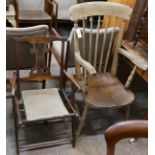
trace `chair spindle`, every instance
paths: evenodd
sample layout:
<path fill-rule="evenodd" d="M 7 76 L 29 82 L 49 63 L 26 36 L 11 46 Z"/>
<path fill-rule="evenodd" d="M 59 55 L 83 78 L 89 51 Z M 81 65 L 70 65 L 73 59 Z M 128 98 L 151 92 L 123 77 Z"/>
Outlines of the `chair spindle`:
<path fill-rule="evenodd" d="M 92 58 L 92 37 L 93 23 L 93 17 L 90 17 L 90 28 L 89 41 L 89 56 L 88 60 L 91 64 Z"/>
<path fill-rule="evenodd" d="M 101 54 L 99 66 L 99 72 L 103 71 L 102 70 L 103 61 L 104 59 L 103 60 L 104 56 L 105 47 L 106 39 L 107 30 L 109 18 L 108 16 L 103 17 L 107 19 L 106 20 L 105 19 L 106 23 L 104 34 L 103 41 L 101 49 Z"/>
<path fill-rule="evenodd" d="M 95 49 L 94 60 L 94 64 L 93 65 L 96 70 L 97 61 L 98 49 L 99 36 L 100 24 L 101 17 L 99 15 L 98 19 L 97 28 L 96 38 L 95 45 Z"/>
<path fill-rule="evenodd" d="M 114 37 L 115 30 L 117 19 L 117 17 L 115 17 L 113 25 L 113 31 L 111 35 L 110 41 L 107 53 L 106 54 L 106 60 L 104 68 L 104 72 L 108 71 L 107 70 L 109 59 L 112 45 Z"/>

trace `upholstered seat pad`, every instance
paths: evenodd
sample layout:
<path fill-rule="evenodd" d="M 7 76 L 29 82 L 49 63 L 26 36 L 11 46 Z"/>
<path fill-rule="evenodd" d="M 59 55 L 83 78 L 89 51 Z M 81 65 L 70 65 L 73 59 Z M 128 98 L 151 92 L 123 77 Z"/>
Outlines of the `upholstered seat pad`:
<path fill-rule="evenodd" d="M 88 88 L 85 90 L 87 91 L 86 96 L 86 101 L 91 105 L 94 107 L 98 108 L 105 107 L 119 107 L 127 105 L 131 103 L 134 99 L 134 94 L 130 91 L 126 89 L 125 88 L 123 84 L 116 78 L 111 75 L 112 74 L 106 73 L 104 74 L 99 74 L 91 76 L 88 80 Z"/>
<path fill-rule="evenodd" d="M 61 98 L 57 88 L 53 88 L 51 89 L 46 89 L 32 90 L 22 91 L 22 95 L 25 108 L 26 113 L 26 117 L 29 121 L 42 119 L 54 117 L 64 116 L 69 114 Z"/>
<path fill-rule="evenodd" d="M 29 20 L 27 21 L 32 20 L 51 20 L 51 16 L 50 16 L 44 11 L 40 11 L 36 10 L 38 11 L 34 10 L 36 11 L 26 10 L 20 10 L 19 13 L 19 20 Z"/>

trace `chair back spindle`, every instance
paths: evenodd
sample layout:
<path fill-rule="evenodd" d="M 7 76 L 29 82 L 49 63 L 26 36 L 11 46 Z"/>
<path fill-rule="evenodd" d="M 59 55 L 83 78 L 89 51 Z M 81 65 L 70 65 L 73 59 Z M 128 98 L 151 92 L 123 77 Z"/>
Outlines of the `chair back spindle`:
<path fill-rule="evenodd" d="M 103 42 L 101 48 L 102 46 L 101 50 L 101 54 L 99 66 L 99 73 L 101 73 L 102 69 L 103 61 L 104 57 L 104 53 L 103 55 L 105 49 L 106 37 L 108 25 L 108 20 L 109 20 L 108 16 L 103 17 L 106 19 L 106 25 L 104 33 L 104 37 Z"/>
<path fill-rule="evenodd" d="M 100 73 L 110 71 L 114 73 L 114 75 L 117 70 L 117 65 L 118 57 L 117 57 L 119 46 L 120 48 L 122 38 L 123 36 L 124 27 L 125 23 L 132 11 L 130 7 L 123 5 L 115 3 L 107 2 L 86 2 L 88 3 L 84 3 L 76 5 L 70 8 L 69 11 L 71 18 L 74 22 L 74 47 L 75 55 L 76 69 L 76 73 L 78 78 L 82 79 L 83 74 L 86 79 L 87 72 L 83 69 L 81 73 L 81 66 L 84 67 L 87 62 L 91 65 L 88 66 L 93 69 L 90 70 L 96 69 L 95 70 Z M 109 17 L 112 17 L 110 16 L 114 16 L 114 22 L 112 27 L 108 27 Z M 118 18 L 122 18 L 123 23 L 121 28 L 116 27 L 118 19 Z M 83 62 L 83 65 L 79 63 L 81 58 L 85 60 L 85 62 Z M 82 20 L 82 25 L 81 27 L 77 24 Z M 105 24 L 105 28 L 104 29 L 102 25 L 104 19 Z M 93 74 L 96 71 L 92 71 Z M 115 48 L 113 47 L 115 44 Z M 108 67 L 112 67 L 111 69 Z M 117 42 L 116 40 L 117 37 Z M 81 57 L 80 59 L 78 58 Z"/>

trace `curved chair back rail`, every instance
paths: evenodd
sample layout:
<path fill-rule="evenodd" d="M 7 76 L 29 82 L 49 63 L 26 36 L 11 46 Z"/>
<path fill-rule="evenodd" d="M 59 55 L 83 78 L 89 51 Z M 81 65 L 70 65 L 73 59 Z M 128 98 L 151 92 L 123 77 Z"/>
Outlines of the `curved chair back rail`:
<path fill-rule="evenodd" d="M 129 7 L 125 5 L 120 4 L 111 2 L 86 2 L 88 3 L 83 3 L 76 5 L 72 6 L 69 10 L 69 12 L 71 16 L 71 20 L 73 20 L 74 21 L 79 19 L 80 18 L 91 16 L 97 15 L 114 16 L 120 17 L 126 19 L 128 19 L 132 12 L 132 9 Z"/>
<path fill-rule="evenodd" d="M 128 121 L 117 123 L 108 128 L 104 133 L 105 134 L 105 138 L 107 143 L 107 155 L 114 155 L 115 144 L 120 140 L 125 138 L 136 137 L 147 138 L 148 136 L 148 121 L 140 120 L 136 120 L 132 121 Z"/>

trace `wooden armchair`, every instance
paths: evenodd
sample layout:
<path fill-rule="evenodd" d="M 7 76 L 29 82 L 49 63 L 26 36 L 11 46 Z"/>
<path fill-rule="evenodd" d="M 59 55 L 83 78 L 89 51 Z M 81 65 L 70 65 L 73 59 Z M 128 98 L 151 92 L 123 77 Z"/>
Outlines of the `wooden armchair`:
<path fill-rule="evenodd" d="M 114 155 L 115 149 L 115 147 L 116 143 L 125 138 L 137 137 L 143 138 L 147 138 L 148 136 L 148 123 L 147 121 L 139 120 L 132 120 L 134 121 L 130 121 L 120 122 L 115 124 L 111 126 L 104 132 L 107 145 L 107 155 Z"/>
<path fill-rule="evenodd" d="M 21 23 L 30 24 L 47 24 L 49 26 L 49 30 L 51 30 L 52 27 L 57 28 L 57 22 L 58 6 L 57 2 L 54 0 L 38 0 L 34 2 L 35 1 L 19 0 L 14 0 L 13 5 L 14 3 L 16 14 L 17 27 L 19 27 Z"/>
<path fill-rule="evenodd" d="M 26 61 L 29 66 L 30 70 L 28 76 L 21 78 L 25 81 L 43 81 L 53 79 L 53 77 L 50 71 L 50 61 L 52 53 L 52 45 L 54 41 L 62 41 L 62 49 L 60 57 L 61 63 L 60 69 L 64 68 L 63 67 L 63 60 L 61 57 L 63 57 L 64 42 L 66 41 L 66 38 L 61 37 L 54 35 L 34 35 L 28 36 L 24 36 L 19 38 L 15 38 L 16 42 L 16 72 L 10 80 L 12 86 L 15 93 L 14 93 L 12 98 L 13 100 L 13 108 L 15 120 L 15 129 L 17 153 L 18 155 L 22 151 L 45 147 L 53 145 L 61 144 L 65 143 L 72 142 L 74 147 L 75 136 L 74 138 L 74 127 L 76 112 L 69 101 L 64 91 L 61 87 L 61 79 L 59 79 L 60 83 L 60 87 L 56 88 L 41 89 L 27 90 L 20 90 L 21 76 L 20 78 L 21 64 L 26 59 L 22 57 L 23 49 L 28 47 L 26 52 L 31 55 L 32 59 L 27 59 Z M 70 136 L 67 135 L 60 138 L 61 136 L 46 137 L 48 140 L 41 141 L 32 143 L 24 144 L 20 141 L 20 133 L 21 129 L 26 128 L 33 128 L 37 126 L 43 126 L 47 127 L 51 123 L 55 122 L 60 123 L 66 122 L 66 121 L 72 124 L 68 127 L 72 127 L 71 131 Z M 51 139 L 54 137 L 59 137 L 59 139 Z M 29 63 L 29 60 L 31 60 L 32 64 Z"/>
<path fill-rule="evenodd" d="M 74 86 L 73 93 L 78 89 L 80 89 L 83 95 L 85 104 L 84 109 L 80 117 L 80 122 L 76 134 L 77 138 L 79 136 L 82 128 L 83 128 L 88 111 L 90 107 L 95 109 L 106 108 L 114 108 L 127 107 L 126 116 L 127 120 L 129 113 L 129 106 L 134 99 L 134 95 L 131 91 L 127 90 L 130 85 L 133 78 L 135 69 L 133 69 L 126 82 L 124 86 L 116 77 L 118 62 L 118 53 L 120 48 L 124 30 L 125 24 L 132 12 L 132 10 L 130 7 L 120 4 L 109 2 L 86 2 L 88 3 L 83 3 L 72 6 L 69 10 L 70 15 L 71 19 L 74 23 L 74 51 L 76 76 L 75 78 L 67 73 L 65 69 L 64 73 L 72 82 Z M 110 29 L 108 26 L 108 20 L 110 16 L 114 16 L 115 21 Z M 118 17 L 122 19 L 122 25 L 120 29 L 115 26 L 117 22 Z M 106 23 L 105 29 L 102 28 L 102 20 L 105 19 Z M 98 21 L 92 21 L 97 18 L 95 17 L 98 16 Z M 83 24 L 80 29 L 79 24 Z"/>

